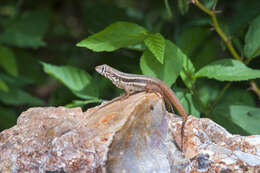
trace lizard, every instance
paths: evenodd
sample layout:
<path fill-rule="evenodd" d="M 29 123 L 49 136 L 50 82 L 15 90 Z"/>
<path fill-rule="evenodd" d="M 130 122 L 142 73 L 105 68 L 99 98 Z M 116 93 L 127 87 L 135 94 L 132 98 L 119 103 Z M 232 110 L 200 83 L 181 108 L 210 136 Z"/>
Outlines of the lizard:
<path fill-rule="evenodd" d="M 125 73 L 115 69 L 115 68 L 109 66 L 109 65 L 104 64 L 95 67 L 95 70 L 102 75 L 112 81 L 113 84 L 117 87 L 124 90 L 125 92 L 125 96 L 123 97 L 128 97 L 128 96 L 133 94 L 133 93 L 145 91 L 148 92 L 153 92 L 158 93 L 162 95 L 166 103 L 167 104 L 171 106 L 172 103 L 182 117 L 181 138 L 181 149 L 182 151 L 183 141 L 184 129 L 185 123 L 187 119 L 187 114 L 184 108 L 173 91 L 164 83 L 160 80 L 156 78 L 148 76 L 142 75 Z"/>

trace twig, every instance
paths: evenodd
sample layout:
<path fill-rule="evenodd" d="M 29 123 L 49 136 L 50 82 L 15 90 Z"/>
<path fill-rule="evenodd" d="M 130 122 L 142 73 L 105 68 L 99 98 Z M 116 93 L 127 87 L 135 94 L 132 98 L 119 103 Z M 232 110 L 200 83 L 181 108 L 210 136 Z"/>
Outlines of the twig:
<path fill-rule="evenodd" d="M 206 113 L 206 117 L 209 117 L 209 115 L 214 109 L 214 108 L 216 105 L 220 100 L 224 94 L 227 89 L 229 88 L 232 83 L 233 82 L 228 82 L 230 83 L 227 83 L 223 89 L 222 89 L 217 97 L 214 101 L 212 105 L 211 104 L 210 108 Z"/>
<path fill-rule="evenodd" d="M 251 88 L 250 89 L 255 92 L 258 96 L 259 100 L 260 98 L 260 90 L 254 81 L 255 80 L 250 80 Z"/>
<path fill-rule="evenodd" d="M 241 61 L 242 61 L 242 59 L 238 54 L 234 48 L 230 39 L 228 38 L 220 27 L 218 21 L 216 17 L 215 11 L 212 11 L 208 9 L 204 6 L 197 0 L 192 0 L 193 3 L 199 8 L 210 16 L 212 20 L 213 24 L 214 27 L 217 33 L 218 33 L 225 43 L 233 57 L 238 60 Z"/>
<path fill-rule="evenodd" d="M 229 51 L 235 59 L 242 62 L 246 65 L 252 60 L 250 59 L 249 59 L 244 62 L 235 49 L 232 44 L 231 39 L 228 38 L 223 31 L 219 25 L 215 12 L 216 2 L 212 10 L 207 9 L 206 7 L 197 0 L 191 0 L 191 2 L 211 17 L 213 24 L 214 27 L 216 31 L 220 36 L 225 43 Z M 215 105 L 217 104 L 221 97 L 231 84 L 231 82 L 230 82 L 223 88 L 221 94 L 217 97 L 215 101 L 211 107 L 209 111 L 209 114 L 213 110 Z M 260 100 L 260 90 L 259 88 L 254 81 L 255 80 L 250 80 L 250 84 L 253 92 L 254 91 L 256 93 Z"/>

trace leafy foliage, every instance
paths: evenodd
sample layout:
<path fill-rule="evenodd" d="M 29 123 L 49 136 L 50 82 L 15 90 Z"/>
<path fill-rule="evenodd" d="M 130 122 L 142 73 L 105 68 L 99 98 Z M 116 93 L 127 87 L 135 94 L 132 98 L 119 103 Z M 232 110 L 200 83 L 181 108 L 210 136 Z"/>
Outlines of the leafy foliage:
<path fill-rule="evenodd" d="M 53 76 L 60 81 L 66 86 L 72 90 L 78 91 L 83 89 L 86 85 L 90 83 L 91 76 L 86 72 L 83 70 L 78 69 L 70 66 L 57 66 L 45 63 L 42 63 L 44 71 L 48 74 L 52 76 Z"/>
<path fill-rule="evenodd" d="M 31 47 L 35 48 L 46 45 L 42 38 L 47 29 L 48 25 L 48 19 L 49 15 L 46 11 L 38 9 L 39 10 L 26 11 L 13 19 L 10 22 L 6 27 L 4 32 L 0 35 L 0 43 L 5 44 L 21 47 Z"/>
<path fill-rule="evenodd" d="M 9 90 L 7 85 L 6 84 L 6 83 L 1 80 L 0 81 L 0 90 L 6 91 L 7 92 Z"/>
<path fill-rule="evenodd" d="M 40 99 L 31 95 L 28 93 L 18 88 L 9 88 L 9 91 L 7 92 L 0 92 L 0 100 L 4 103 L 8 105 L 18 105 L 29 104 L 33 106 L 40 106 L 44 104 L 44 102 Z"/>
<path fill-rule="evenodd" d="M 182 82 L 183 81 L 187 88 L 192 89 L 195 78 L 195 68 L 191 61 L 187 56 L 183 56 L 183 67 L 180 73 L 180 77 L 182 78 Z"/>
<path fill-rule="evenodd" d="M 245 55 L 249 58 L 253 58 L 259 55 L 260 53 L 260 29 L 259 31 L 260 23 L 260 15 L 257 17 L 256 17 L 250 25 L 249 29 L 246 35 L 245 42 Z"/>
<path fill-rule="evenodd" d="M 0 67 L 1 65 L 3 69 L 8 73 L 14 76 L 17 76 L 18 74 L 18 70 L 17 68 L 15 56 L 13 52 L 8 48 L 1 46 L 0 47 Z"/>
<path fill-rule="evenodd" d="M 149 50 L 149 52 L 150 50 L 157 59 L 162 65 L 164 62 L 164 57 L 165 45 L 165 41 L 162 35 L 158 33 L 156 34 L 150 34 L 149 37 L 144 40 L 145 45 L 146 45 Z"/>
<path fill-rule="evenodd" d="M 258 78 L 260 78 L 260 70 L 256 70 L 249 68 L 241 62 L 236 60 L 228 59 L 221 59 L 223 60 L 216 61 L 202 68 L 196 73 L 196 78 L 203 77 L 213 78 L 220 81 L 240 81 Z"/>
<path fill-rule="evenodd" d="M 188 0 L 178 0 L 178 6 L 180 11 L 182 15 L 186 14 L 188 11 L 189 7 L 188 2 L 189 4 Z"/>
<path fill-rule="evenodd" d="M 92 35 L 86 39 L 85 39 L 77 44 L 77 46 L 81 47 L 85 47 L 97 52 L 102 51 L 112 51 L 132 45 L 142 42 L 147 36 L 147 31 L 142 27 L 135 24 L 124 22 L 117 22 L 113 24 L 112 24 L 108 27 L 102 31 L 96 34 Z"/>
<path fill-rule="evenodd" d="M 260 1 L 256 0 L 246 1 L 242 0 L 232 1 L 201 0 L 155 1 L 145 1 L 141 3 L 137 0 L 113 1 L 98 0 L 94 1 L 41 1 L 36 4 L 33 0 L 21 1 L 3 0 L 0 7 L 0 129 L 8 128 L 14 124 L 17 115 L 29 107 L 36 106 L 53 106 L 64 105 L 68 107 L 80 106 L 86 109 L 100 102 L 104 99 L 110 99 L 119 95 L 120 90 L 94 71 L 94 66 L 102 64 L 108 64 L 124 72 L 137 73 L 152 76 L 160 79 L 173 89 L 188 113 L 198 117 L 208 117 L 225 127 L 231 132 L 247 135 L 260 133 L 259 99 L 260 95 L 259 83 L 260 71 L 259 57 L 260 53 Z M 215 15 L 216 11 L 222 11 L 222 13 Z"/>
<path fill-rule="evenodd" d="M 148 49 L 144 51 L 143 55 L 141 56 L 140 63 L 141 69 L 143 73 L 143 74 L 161 79 L 163 81 L 169 86 L 171 86 L 176 80 L 182 68 L 183 61 L 183 57 L 185 56 L 178 47 L 168 40 L 166 40 L 165 52 L 164 57 L 165 57 L 164 64 L 161 64 L 155 57 Z M 170 73 L 171 75 L 168 74 Z"/>

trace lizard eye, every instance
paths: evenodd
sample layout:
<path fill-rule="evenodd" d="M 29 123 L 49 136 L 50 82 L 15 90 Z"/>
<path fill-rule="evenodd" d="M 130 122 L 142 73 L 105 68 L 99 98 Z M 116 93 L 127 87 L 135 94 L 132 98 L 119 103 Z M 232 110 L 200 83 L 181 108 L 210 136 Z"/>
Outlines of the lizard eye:
<path fill-rule="evenodd" d="M 101 68 L 102 71 L 100 72 L 105 73 L 105 66 L 102 66 L 102 70 Z"/>

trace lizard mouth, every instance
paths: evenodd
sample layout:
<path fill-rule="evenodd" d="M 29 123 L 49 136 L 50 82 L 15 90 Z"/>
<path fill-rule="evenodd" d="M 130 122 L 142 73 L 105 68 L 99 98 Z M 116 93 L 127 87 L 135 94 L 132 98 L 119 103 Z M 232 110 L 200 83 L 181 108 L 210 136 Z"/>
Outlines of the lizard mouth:
<path fill-rule="evenodd" d="M 106 75 L 107 69 L 109 68 L 108 65 L 104 64 L 102 65 L 97 66 L 96 65 L 95 70 L 102 75 Z"/>
<path fill-rule="evenodd" d="M 96 66 L 95 69 L 98 73 L 103 74 L 102 71 L 102 65 L 98 66 Z"/>

